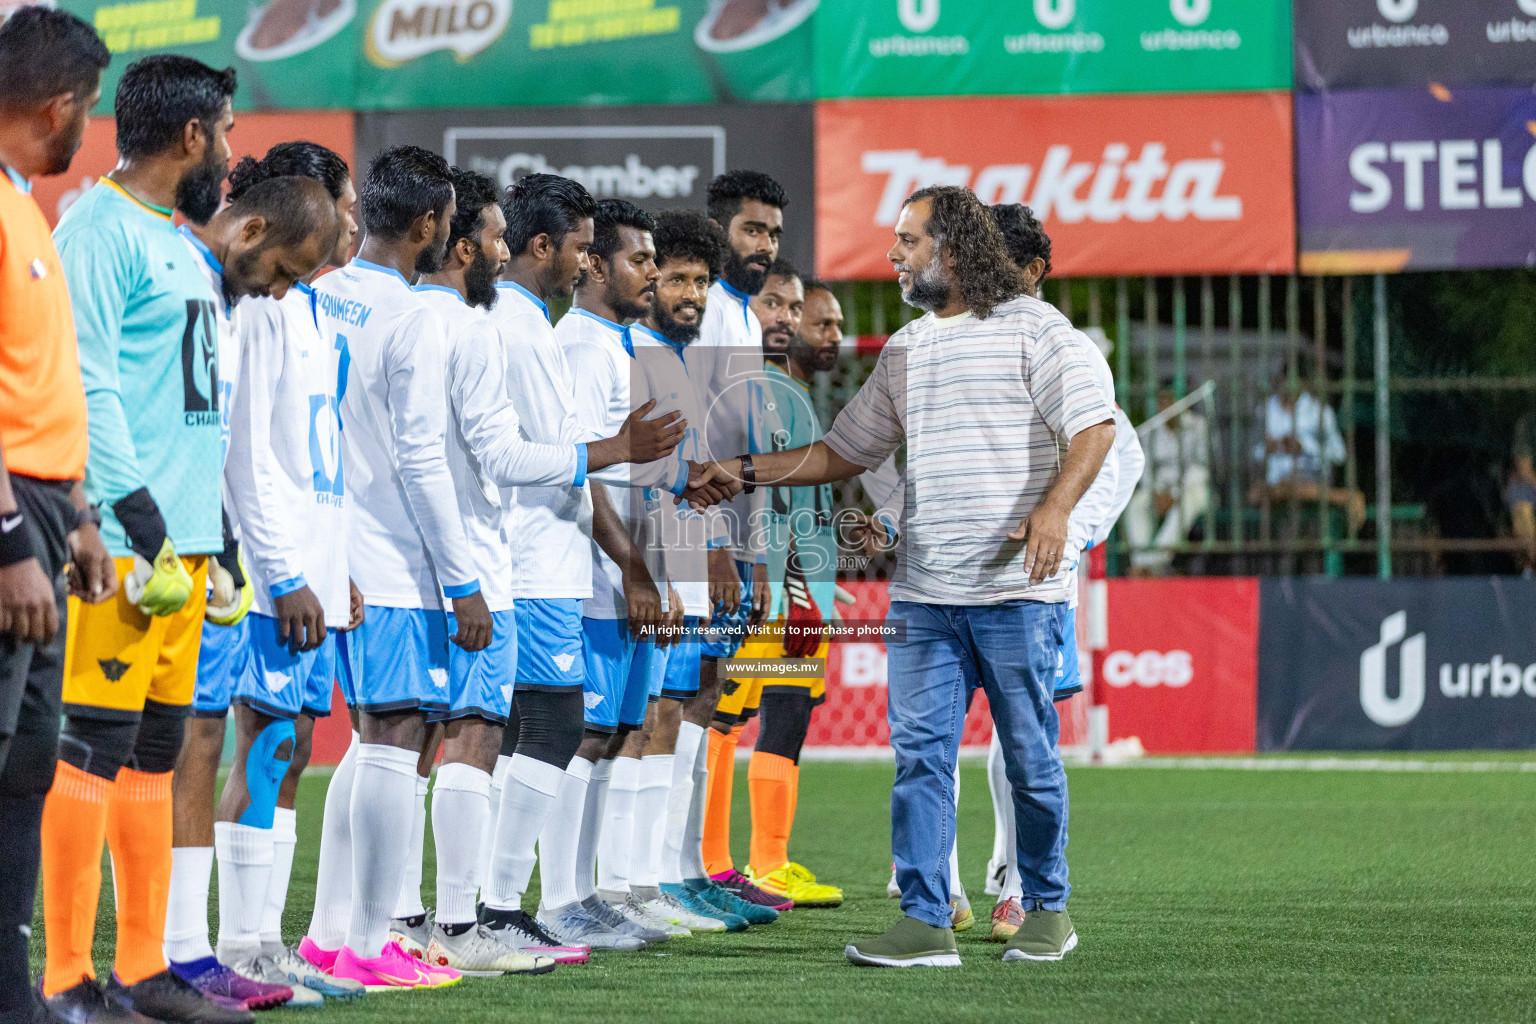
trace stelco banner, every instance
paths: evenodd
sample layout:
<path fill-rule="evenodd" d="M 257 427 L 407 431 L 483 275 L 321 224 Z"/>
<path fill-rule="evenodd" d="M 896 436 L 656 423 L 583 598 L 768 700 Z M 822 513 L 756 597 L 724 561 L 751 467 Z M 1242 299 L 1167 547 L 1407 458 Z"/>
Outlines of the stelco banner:
<path fill-rule="evenodd" d="M 971 0 L 821 0 L 815 43 L 818 86 L 823 97 L 1178 91 L 1290 88 L 1290 4 L 1285 0 L 1015 0 L 1009 4 Z"/>
<path fill-rule="evenodd" d="M 821 101 L 816 111 L 817 269 L 829 279 L 883 279 L 893 273 L 885 257 L 902 203 L 913 191 L 933 183 L 972 187 L 985 203 L 1027 203 L 1042 220 L 1053 241 L 1053 266 L 1062 276 L 1286 272 L 1294 267 L 1291 97 L 1283 93 L 1109 97 Z"/>
<path fill-rule="evenodd" d="M 1295 0 L 1295 82 L 1298 89 L 1314 90 L 1370 87 L 1427 85 L 1530 84 L 1536 61 L 1536 0 Z"/>
<path fill-rule="evenodd" d="M 1536 744 L 1536 581 L 1509 578 L 1441 579 L 1382 582 L 1371 580 L 1265 580 L 1261 590 L 1258 744 L 1261 750 L 1316 749 L 1417 749 L 1528 748 Z"/>
<path fill-rule="evenodd" d="M 1297 184 L 1302 272 L 1356 272 L 1529 266 L 1536 261 L 1536 95 L 1529 89 L 1431 87 L 1417 90 L 1298 94 L 1297 99 Z"/>
<path fill-rule="evenodd" d="M 241 87 L 235 103 L 241 109 L 277 107 L 382 109 L 437 106 L 579 103 L 609 104 L 811 99 L 813 91 L 811 16 L 819 0 L 788 0 L 782 3 L 694 0 L 269 0 L 263 4 L 238 0 L 59 0 L 59 5 L 95 25 L 115 57 L 103 80 L 103 112 L 111 110 L 116 81 L 128 64 L 151 53 L 173 52 L 239 70 Z"/>
<path fill-rule="evenodd" d="M 763 104 L 751 106 L 671 106 L 667 107 L 458 109 L 428 112 L 358 114 L 357 147 L 360 167 L 388 146 L 411 142 L 441 153 L 453 164 L 493 176 L 504 186 L 532 172 L 557 173 L 581 181 L 597 198 L 625 198 L 652 212 L 673 208 L 705 209 L 707 184 L 715 175 L 732 168 L 750 167 L 773 175 L 788 191 L 782 254 L 804 269 L 812 266 L 814 190 L 811 150 L 814 137 L 810 104 Z"/>

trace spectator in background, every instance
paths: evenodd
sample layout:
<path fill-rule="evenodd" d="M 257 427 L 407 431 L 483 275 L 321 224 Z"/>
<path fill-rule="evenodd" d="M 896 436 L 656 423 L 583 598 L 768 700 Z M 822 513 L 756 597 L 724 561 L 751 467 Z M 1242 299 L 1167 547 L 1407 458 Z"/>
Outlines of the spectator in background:
<path fill-rule="evenodd" d="M 1536 567 L 1536 466 L 1532 466 L 1536 453 L 1536 411 L 1528 411 L 1517 422 L 1514 429 L 1511 448 L 1511 464 L 1507 490 L 1507 498 L 1515 537 L 1524 543 L 1526 550 L 1520 554 L 1522 568 L 1529 569 Z"/>
<path fill-rule="evenodd" d="M 1127 508 L 1126 527 L 1131 545 L 1132 575 L 1165 575 L 1170 569 L 1173 548 L 1185 541 L 1193 525 L 1209 509 L 1210 447 L 1207 419 L 1189 408 L 1170 416 L 1163 415 L 1175 402 L 1173 391 L 1164 387 L 1158 394 L 1159 415 L 1139 430 L 1147 443 L 1147 469 Z"/>
<path fill-rule="evenodd" d="M 1264 482 L 1255 484 L 1249 496 L 1250 504 L 1260 504 L 1266 486 L 1270 503 L 1291 501 L 1318 502 L 1325 495 L 1328 502 L 1345 508 L 1352 524 L 1357 531 L 1365 519 L 1364 495 L 1360 491 L 1328 486 L 1332 468 L 1345 461 L 1346 449 L 1333 410 L 1294 381 L 1283 381 L 1277 376 L 1274 389 L 1263 410 L 1264 440 L 1254 453 L 1265 465 Z"/>

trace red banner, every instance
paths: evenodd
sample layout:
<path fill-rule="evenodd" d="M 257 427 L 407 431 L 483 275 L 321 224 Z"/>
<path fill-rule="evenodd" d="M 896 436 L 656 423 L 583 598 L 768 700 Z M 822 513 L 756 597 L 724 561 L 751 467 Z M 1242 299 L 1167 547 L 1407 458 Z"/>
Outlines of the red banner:
<path fill-rule="evenodd" d="M 883 279 L 892 275 L 886 256 L 902 201 L 916 189 L 933 184 L 969 185 L 988 204 L 1021 202 L 1030 205 L 1052 238 L 1054 272 L 1063 276 L 1286 272 L 1295 266 L 1291 96 L 1286 93 L 822 101 L 816 106 L 817 275 L 831 279 Z"/>
<path fill-rule="evenodd" d="M 1259 591 L 1258 579 L 1211 577 L 1149 580 L 1117 579 L 1106 581 L 1107 639 L 1097 691 L 1098 702 L 1107 706 L 1110 740 L 1137 737 L 1148 753 L 1251 752 L 1255 744 L 1257 705 L 1257 663 Z"/>
<path fill-rule="evenodd" d="M 263 156 L 273 144 L 284 141 L 305 140 L 328 146 L 352 165 L 354 142 L 354 118 L 351 112 L 316 111 L 308 112 L 266 113 L 237 112 L 234 126 L 228 136 L 233 155 L 231 166 L 245 155 Z M 34 179 L 34 195 L 49 223 L 55 226 L 63 210 L 116 165 L 115 122 L 110 116 L 90 119 L 80 150 L 65 174 Z M 354 177 L 361 178 L 360 169 L 353 167 Z"/>

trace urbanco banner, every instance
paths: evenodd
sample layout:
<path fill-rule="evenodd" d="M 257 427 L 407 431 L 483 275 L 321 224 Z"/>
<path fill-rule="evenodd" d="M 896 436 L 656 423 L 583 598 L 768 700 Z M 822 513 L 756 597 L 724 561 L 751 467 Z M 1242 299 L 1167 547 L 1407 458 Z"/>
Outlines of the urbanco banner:
<path fill-rule="evenodd" d="M 970 186 L 985 203 L 1028 203 L 1053 239 L 1053 271 L 1061 276 L 1288 272 L 1295 264 L 1290 94 L 1284 93 L 1234 93 L 1167 96 L 1041 97 L 821 101 L 816 106 L 817 272 L 828 279 L 882 279 L 893 274 L 885 257 L 902 203 L 914 190 L 933 184 Z"/>
<path fill-rule="evenodd" d="M 1317 90 L 1429 85 L 1530 85 L 1536 78 L 1536 0 L 1295 0 L 1295 85 L 1300 90 Z"/>
<path fill-rule="evenodd" d="M 977 0 L 821 0 L 815 37 L 817 83 L 821 97 L 864 97 L 1199 91 L 1290 88 L 1290 5 L 1288 0 Z"/>
<path fill-rule="evenodd" d="M 1297 94 L 1297 182 L 1301 269 L 1309 273 L 1357 273 L 1377 271 L 1531 266 L 1536 263 L 1536 94 L 1530 89 L 1435 86 L 1416 89 Z"/>
<path fill-rule="evenodd" d="M 1393 580 L 1270 579 L 1261 584 L 1258 744 L 1260 750 L 1289 750 L 1530 748 L 1536 741 L 1536 580 L 1488 577 Z"/>
<path fill-rule="evenodd" d="M 714 176 L 729 169 L 751 168 L 774 176 L 789 193 L 781 255 L 808 271 L 812 262 L 814 196 L 812 107 L 808 104 L 761 104 L 749 106 L 731 105 L 469 109 L 358 114 L 357 151 L 362 165 L 387 147 L 410 142 L 441 153 L 454 165 L 490 175 L 505 187 L 529 172 L 557 173 L 581 181 L 597 198 L 624 198 L 653 213 L 672 208 L 705 210 L 707 185 Z"/>

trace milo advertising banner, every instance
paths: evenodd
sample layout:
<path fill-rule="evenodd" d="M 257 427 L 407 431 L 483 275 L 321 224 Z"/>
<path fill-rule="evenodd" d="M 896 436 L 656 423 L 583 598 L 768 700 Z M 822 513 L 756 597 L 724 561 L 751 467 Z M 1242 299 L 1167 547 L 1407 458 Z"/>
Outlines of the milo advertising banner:
<path fill-rule="evenodd" d="M 741 100 L 788 100 L 812 98 L 811 17 L 816 0 L 474 0 L 370 0 L 363 33 L 365 59 L 359 66 L 358 108 L 383 109 L 424 106 L 687 103 Z"/>
<path fill-rule="evenodd" d="M 946 0 L 821 0 L 815 44 L 817 84 L 822 97 L 875 97 L 1287 89 L 1291 86 L 1290 0 Z"/>
<path fill-rule="evenodd" d="M 237 109 L 288 108 L 402 109 L 414 107 L 728 102 L 811 99 L 813 92 L 811 17 L 819 0 L 288 0 L 60 0 L 59 5 L 95 25 L 115 57 L 103 81 L 102 112 L 110 112 L 117 78 L 131 62 L 152 53 L 180 53 L 217 67 L 234 66 L 240 75 Z"/>

